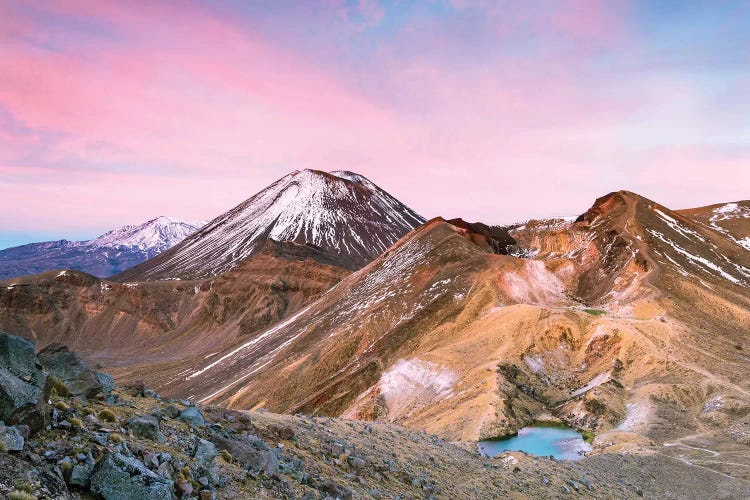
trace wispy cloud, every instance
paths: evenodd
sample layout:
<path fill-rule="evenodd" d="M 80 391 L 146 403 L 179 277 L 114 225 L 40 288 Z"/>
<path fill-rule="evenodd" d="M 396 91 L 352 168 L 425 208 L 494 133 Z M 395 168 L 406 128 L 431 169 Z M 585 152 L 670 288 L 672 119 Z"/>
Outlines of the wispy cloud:
<path fill-rule="evenodd" d="M 747 68 L 736 62 L 747 55 L 750 41 L 741 18 L 749 19 L 741 5 L 688 2 L 666 13 L 652 3 L 582 0 L 560 2 L 470 1 L 345 1 L 249 3 L 111 2 L 78 0 L 62 2 L 3 2 L 0 13 L 0 196 L 12 210 L 0 215 L 0 231 L 17 230 L 23 226 L 103 229 L 167 212 L 197 221 L 219 214 L 293 168 L 349 169 L 363 172 L 427 216 L 440 214 L 499 222 L 530 216 L 583 211 L 594 197 L 618 188 L 632 189 L 677 207 L 748 196 L 740 183 L 748 159 Z M 701 178 L 704 189 L 687 192 L 669 178 Z"/>

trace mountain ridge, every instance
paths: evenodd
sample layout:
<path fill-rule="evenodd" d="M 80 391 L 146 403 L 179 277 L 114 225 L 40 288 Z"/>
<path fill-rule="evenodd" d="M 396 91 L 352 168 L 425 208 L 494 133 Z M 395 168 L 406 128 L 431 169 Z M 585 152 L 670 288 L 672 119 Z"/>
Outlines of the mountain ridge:
<path fill-rule="evenodd" d="M 79 270 L 100 277 L 108 277 L 150 258 L 178 243 L 198 229 L 198 225 L 163 216 L 159 216 L 138 225 L 126 225 L 107 232 L 91 240 L 72 241 L 66 239 L 25 244 L 0 250 L 0 280 L 23 275 L 32 275 L 52 270 L 69 269 Z"/>
<path fill-rule="evenodd" d="M 509 435 L 547 415 L 594 436 L 594 453 L 641 452 L 655 447 L 677 456 L 682 440 L 700 436 L 732 449 L 750 444 L 750 371 L 745 352 L 750 309 L 750 253 L 718 229 L 632 192 L 618 191 L 599 197 L 575 220 L 542 220 L 506 227 L 435 217 L 400 237 L 381 254 L 351 273 L 325 249 L 312 244 L 263 239 L 260 248 L 229 271 L 199 280 L 163 280 L 122 283 L 92 279 L 79 273 L 54 273 L 0 286 L 0 328 L 46 342 L 64 339 L 77 342 L 90 360 L 106 365 L 120 382 L 143 379 L 166 396 L 245 410 L 262 407 L 272 411 L 371 420 L 426 431 L 452 441 L 471 441 Z M 321 183 L 331 182 L 358 193 L 369 189 L 350 180 L 339 182 L 333 174 L 311 173 Z M 708 459 L 701 466 L 717 469 Z M 273 189 L 271 198 L 285 195 Z"/>

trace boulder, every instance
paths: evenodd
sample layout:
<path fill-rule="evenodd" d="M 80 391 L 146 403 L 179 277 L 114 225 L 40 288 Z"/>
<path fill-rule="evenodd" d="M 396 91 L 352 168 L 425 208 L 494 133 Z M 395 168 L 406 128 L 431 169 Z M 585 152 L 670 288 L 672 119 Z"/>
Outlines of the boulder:
<path fill-rule="evenodd" d="M 279 472 L 279 463 L 275 454 L 269 450 L 266 444 L 261 440 L 254 436 L 244 436 L 240 438 L 233 439 L 229 439 L 218 436 L 213 436 L 212 441 L 221 449 L 226 450 L 231 454 L 233 459 L 247 468 L 253 471 L 257 472 L 261 471 L 270 476 Z"/>
<path fill-rule="evenodd" d="M 175 489 L 176 495 L 179 499 L 192 497 L 191 496 L 193 492 L 193 488 L 189 481 L 184 479 L 180 479 L 176 484 Z"/>
<path fill-rule="evenodd" d="M 46 377 L 42 371 L 42 367 L 36 357 L 33 343 L 23 338 L 2 332 L 0 332 L 0 367 L 14 376 L 34 385 L 38 387 L 42 386 Z"/>
<path fill-rule="evenodd" d="M 196 443 L 193 455 L 197 461 L 206 466 L 210 465 L 216 457 L 218 453 L 216 447 L 212 442 L 199 438 Z"/>
<path fill-rule="evenodd" d="M 89 486 L 90 482 L 91 473 L 90 468 L 82 465 L 75 465 L 72 469 L 69 477 L 68 484 L 85 488 Z"/>
<path fill-rule="evenodd" d="M 169 478 L 173 476 L 175 472 L 174 467 L 168 462 L 162 462 L 158 467 L 156 471 L 157 474 L 162 477 Z"/>
<path fill-rule="evenodd" d="M 13 426 L 7 427 L 9 426 L 0 425 L 0 445 L 3 451 L 21 451 L 24 446 L 24 437 L 21 431 L 17 427 Z"/>
<path fill-rule="evenodd" d="M 194 428 L 201 427 L 205 425 L 205 420 L 202 414 L 198 408 L 193 406 L 189 406 L 180 412 L 180 418 Z"/>
<path fill-rule="evenodd" d="M 176 418 L 180 415 L 180 411 L 177 406 L 171 404 L 162 409 L 162 414 L 163 414 L 172 419 Z"/>
<path fill-rule="evenodd" d="M 159 423 L 156 417 L 149 415 L 138 415 L 131 417 L 128 421 L 128 427 L 134 436 L 147 439 L 156 440 L 159 436 Z"/>
<path fill-rule="evenodd" d="M 329 495 L 336 499 L 347 500 L 352 499 L 353 495 L 351 490 L 329 479 L 323 479 L 314 483 L 314 487 L 320 491 Z"/>
<path fill-rule="evenodd" d="M 115 389 L 115 382 L 113 377 L 109 374 L 97 371 L 95 374 L 97 379 L 99 383 L 102 387 L 102 391 L 105 395 L 109 393 Z"/>
<path fill-rule="evenodd" d="M 82 396 L 88 398 L 92 398 L 99 394 L 107 392 L 99 378 L 109 377 L 103 374 L 99 374 L 93 370 L 89 369 L 85 363 L 76 353 L 69 351 L 67 346 L 59 343 L 53 343 L 43 348 L 37 355 L 40 362 L 48 372 L 63 381 L 73 396 Z"/>
<path fill-rule="evenodd" d="M 49 408 L 47 404 L 52 387 L 47 375 L 43 370 L 34 352 L 34 345 L 23 338 L 0 332 L 0 420 L 4 421 L 9 424 L 24 424 L 29 426 L 32 432 L 42 429 L 49 423 Z"/>
<path fill-rule="evenodd" d="M 105 500 L 138 500 L 143 499 L 172 500 L 173 481 L 159 476 L 152 472 L 136 459 L 119 453 L 108 453 L 95 465 L 91 478 L 91 484 L 90 488 L 93 493 L 101 495 Z"/>

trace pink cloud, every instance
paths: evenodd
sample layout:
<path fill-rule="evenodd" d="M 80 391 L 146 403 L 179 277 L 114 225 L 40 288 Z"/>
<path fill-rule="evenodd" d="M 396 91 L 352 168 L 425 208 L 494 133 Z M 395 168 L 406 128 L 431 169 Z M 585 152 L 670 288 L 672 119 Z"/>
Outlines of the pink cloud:
<path fill-rule="evenodd" d="M 626 46 L 634 57 L 646 49 L 629 31 L 620 3 L 571 0 L 552 10 L 546 2 L 479 2 L 455 7 L 480 11 L 479 17 L 422 19 L 402 25 L 385 39 L 373 38 L 360 24 L 386 25 L 393 16 L 380 2 L 363 1 L 355 5 L 356 20 L 335 3 L 320 6 L 326 32 L 311 21 L 303 26 L 332 46 L 320 53 L 263 30 L 260 21 L 182 2 L 179 8 L 158 2 L 78 2 L 0 5 L 0 125 L 6 113 L 16 126 L 0 127 L 0 177 L 0 196 L 12 206 L 28 207 L 22 219 L 10 211 L 0 215 L 0 230 L 29 225 L 45 229 L 63 224 L 102 227 L 168 214 L 195 220 L 214 217 L 293 168 L 348 169 L 362 172 L 425 215 L 459 216 L 493 223 L 526 217 L 583 212 L 595 197 L 617 188 L 656 189 L 637 166 L 650 165 L 664 182 L 683 165 L 697 176 L 700 161 L 715 161 L 718 170 L 734 176 L 747 153 L 718 160 L 690 142 L 703 137 L 722 137 L 737 115 L 724 115 L 704 101 L 704 89 L 689 79 L 651 75 L 652 70 L 630 73 L 615 66 L 604 74 L 595 67 Z M 669 145 L 652 143 L 654 137 L 670 140 L 684 155 L 664 152 Z M 698 197 L 670 197 L 683 207 Z M 289 18 L 307 20 L 304 5 Z M 729 188 L 714 193 L 728 197 L 737 192 Z M 742 95 L 743 84 L 732 95 Z"/>

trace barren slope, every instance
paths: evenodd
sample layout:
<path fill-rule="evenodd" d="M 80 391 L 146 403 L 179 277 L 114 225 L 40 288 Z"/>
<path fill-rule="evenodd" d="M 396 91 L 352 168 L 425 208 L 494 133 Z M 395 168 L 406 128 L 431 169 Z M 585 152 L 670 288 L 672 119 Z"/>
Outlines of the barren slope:
<path fill-rule="evenodd" d="M 747 357 L 741 349 L 750 315 L 750 303 L 746 291 L 750 273 L 750 253 L 717 233 L 659 205 L 631 193 L 619 192 L 602 197 L 577 222 L 530 223 L 511 232 L 517 243 L 514 253 L 533 259 L 489 253 L 467 227 L 434 220 L 405 237 L 376 261 L 349 277 L 300 313 L 214 357 L 160 389 L 167 392 L 240 408 L 263 406 L 277 411 L 321 413 L 397 422 L 454 439 L 473 439 L 503 435 L 548 414 L 598 434 L 597 446 L 616 449 L 724 428 L 727 439 L 746 443 L 745 425 L 750 407 Z"/>
<path fill-rule="evenodd" d="M 681 210 L 677 212 L 707 227 L 717 230 L 750 251 L 750 201 L 746 200 L 742 201 L 722 204 L 717 204 L 704 207 Z"/>
<path fill-rule="evenodd" d="M 216 278 L 203 280 L 123 283 L 101 280 L 77 271 L 58 271 L 0 282 L 0 328 L 34 340 L 42 346 L 51 342 L 62 342 L 107 366 L 121 366 L 126 373 L 132 365 L 155 362 L 157 366 L 169 366 L 168 362 L 179 362 L 192 357 L 200 359 L 293 313 L 322 294 L 350 272 L 343 268 L 318 261 L 326 259 L 319 250 L 302 245 L 268 241 L 260 252 L 238 265 L 235 269 Z"/>

